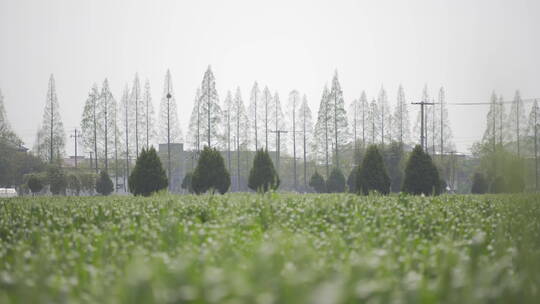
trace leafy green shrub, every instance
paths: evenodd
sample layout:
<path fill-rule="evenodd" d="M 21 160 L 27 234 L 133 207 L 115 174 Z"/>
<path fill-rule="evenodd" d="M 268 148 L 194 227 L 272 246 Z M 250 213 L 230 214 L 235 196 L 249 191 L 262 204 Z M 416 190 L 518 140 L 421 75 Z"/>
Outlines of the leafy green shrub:
<path fill-rule="evenodd" d="M 108 174 L 106 170 L 101 170 L 100 174 L 97 180 L 96 181 L 96 192 L 102 195 L 108 195 L 112 192 L 114 187 L 113 183 Z"/>
<path fill-rule="evenodd" d="M 341 170 L 336 167 L 332 169 L 332 170 L 326 184 L 326 188 L 329 193 L 338 193 L 345 192 L 345 186 L 346 182 L 345 177 Z"/>
<path fill-rule="evenodd" d="M 52 165 L 48 167 L 47 172 L 47 176 L 48 182 L 50 186 L 50 192 L 54 195 L 65 194 L 66 189 L 67 185 L 67 179 L 65 174 L 62 168 L 56 165 Z"/>
<path fill-rule="evenodd" d="M 486 193 L 488 189 L 488 185 L 486 180 L 483 174 L 479 172 L 478 172 L 474 174 L 472 183 L 471 192 L 471 193 L 476 194 L 482 194 Z"/>
<path fill-rule="evenodd" d="M 28 179 L 27 184 L 27 185 L 30 190 L 34 195 L 42 190 L 44 186 L 41 178 L 34 174 L 31 174 Z"/>
<path fill-rule="evenodd" d="M 168 180 L 164 169 L 154 147 L 149 148 L 151 149 L 143 149 L 136 161 L 136 164 L 129 178 L 128 183 L 130 192 L 136 195 L 141 195 L 146 196 L 163 189 L 167 188 L 168 184 Z"/>
<path fill-rule="evenodd" d="M 192 183 L 192 179 L 193 173 L 191 172 L 187 172 L 182 181 L 181 188 L 186 190 L 190 193 L 193 193 Z"/>
<path fill-rule="evenodd" d="M 428 154 L 424 152 L 421 146 L 417 145 L 413 150 L 408 160 L 405 170 L 405 177 L 402 189 L 404 192 L 416 195 L 423 194 L 425 195 L 438 194 L 442 191 L 438 171 L 431 158 Z"/>
<path fill-rule="evenodd" d="M 255 191 L 267 192 L 270 188 L 274 190 L 278 188 L 280 183 L 280 180 L 278 175 L 274 168 L 272 161 L 267 151 L 261 149 L 256 152 L 253 162 L 253 165 L 250 171 L 248 182 L 248 187 Z"/>
<path fill-rule="evenodd" d="M 325 193 L 326 191 L 326 183 L 322 175 L 320 175 L 316 170 L 313 175 L 311 177 L 309 182 L 309 186 L 313 189 L 318 193 Z"/>
<path fill-rule="evenodd" d="M 207 192 L 209 190 L 216 190 L 223 194 L 227 192 L 231 184 L 230 175 L 225 166 L 223 158 L 219 152 L 214 148 L 205 147 L 201 153 L 197 166 L 193 174 L 192 181 L 192 187 L 195 193 L 199 194 Z"/>
<path fill-rule="evenodd" d="M 79 195 L 80 195 L 81 188 L 81 184 L 80 180 L 78 176 L 74 174 L 69 174 L 67 178 L 67 188 L 74 194 L 78 196 Z"/>
<path fill-rule="evenodd" d="M 358 171 L 356 186 L 357 191 L 367 195 L 372 191 L 376 191 L 382 194 L 388 194 L 390 189 L 390 180 L 385 167 L 383 159 L 376 146 L 372 144 L 367 150 L 361 166 Z"/>

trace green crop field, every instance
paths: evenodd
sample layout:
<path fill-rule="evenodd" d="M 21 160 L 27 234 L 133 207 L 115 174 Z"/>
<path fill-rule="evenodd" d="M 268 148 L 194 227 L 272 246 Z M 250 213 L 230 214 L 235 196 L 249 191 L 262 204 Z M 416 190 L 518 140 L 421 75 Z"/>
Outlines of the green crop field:
<path fill-rule="evenodd" d="M 0 200 L 0 303 L 359 303 L 538 303 L 540 299 L 540 195 L 411 197 L 407 196 L 358 196 L 346 194 L 304 195 L 270 193 L 265 195 L 247 194 L 230 194 L 222 196 L 174 196 L 160 195 L 147 198 L 131 197 L 47 197 L 6 199 Z"/>

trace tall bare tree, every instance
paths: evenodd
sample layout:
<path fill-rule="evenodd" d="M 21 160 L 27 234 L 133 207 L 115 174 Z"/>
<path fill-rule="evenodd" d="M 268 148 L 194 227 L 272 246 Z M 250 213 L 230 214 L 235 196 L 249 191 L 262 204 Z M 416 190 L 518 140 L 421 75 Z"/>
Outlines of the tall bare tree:
<path fill-rule="evenodd" d="M 41 127 L 41 134 L 40 139 L 37 145 L 41 147 L 39 150 L 44 152 L 39 156 L 43 159 L 51 163 L 60 161 L 65 149 L 65 133 L 59 110 L 59 106 L 55 86 L 54 76 L 52 74 L 49 79 L 48 89 Z"/>
<path fill-rule="evenodd" d="M 102 89 L 99 98 L 99 121 L 98 126 L 103 140 L 99 140 L 102 147 L 104 160 L 104 168 L 108 173 L 109 165 L 109 147 L 114 145 L 114 133 L 116 122 L 112 117 L 116 109 L 116 102 L 111 92 L 109 86 L 108 81 L 106 78 L 103 83 Z"/>
<path fill-rule="evenodd" d="M 330 131 L 331 133 L 330 125 L 331 121 L 330 100 L 329 102 L 330 94 L 327 86 L 325 84 L 319 106 L 316 124 L 315 127 L 315 150 L 318 156 L 322 160 L 325 165 L 326 173 L 327 179 L 330 173 L 329 162 Z"/>
<path fill-rule="evenodd" d="M 272 109 L 272 105 L 273 101 L 271 93 L 267 86 L 265 87 L 262 94 L 261 102 L 262 122 L 264 126 L 265 149 L 268 150 L 269 148 L 269 134 L 271 126 Z"/>
<path fill-rule="evenodd" d="M 360 145 L 364 150 L 366 141 L 366 125 L 369 108 L 365 92 L 363 91 L 360 98 L 353 100 L 349 107 L 349 112 L 351 125 L 353 136 L 355 150 L 357 151 L 360 149 Z M 359 143 L 359 137 L 361 145 Z"/>
<path fill-rule="evenodd" d="M 142 127 L 144 123 L 144 106 L 143 101 L 138 74 L 136 74 L 134 79 L 130 97 L 130 103 L 132 115 L 132 126 L 130 126 L 134 128 L 134 139 L 136 158 L 139 154 L 139 142 L 141 137 Z"/>
<path fill-rule="evenodd" d="M 170 143 L 180 143 L 183 139 L 178 117 L 176 100 L 173 88 L 171 74 L 168 69 L 165 75 L 163 92 L 160 104 L 159 119 L 159 143 L 167 143 L 167 168 L 168 172 L 169 188 L 171 183 L 171 173 L 172 169 L 171 154 L 171 150 Z"/>
<path fill-rule="evenodd" d="M 260 95 L 260 91 L 258 87 L 258 83 L 256 81 L 252 88 L 250 98 L 250 102 L 248 108 L 249 113 L 249 117 L 251 124 L 252 135 L 253 141 L 253 146 L 255 151 L 258 150 L 259 144 L 258 130 L 259 124 L 258 126 L 259 120 L 259 100 L 261 99 Z"/>
<path fill-rule="evenodd" d="M 380 134 L 381 144 L 385 145 L 385 140 L 388 144 L 392 138 L 391 127 L 391 123 L 392 119 L 390 109 L 388 104 L 388 100 L 386 90 L 382 87 L 381 87 L 377 101 L 378 115 L 377 119 L 378 121 L 378 133 Z"/>
<path fill-rule="evenodd" d="M 220 136 L 220 130 L 219 130 L 221 119 L 221 111 L 218 94 L 215 85 L 215 78 L 209 65 L 205 73 L 201 85 L 200 105 L 201 109 L 200 112 L 205 123 L 201 127 L 201 131 L 204 131 L 206 138 L 207 147 L 212 147 L 213 142 L 215 147 L 219 144 Z"/>
<path fill-rule="evenodd" d="M 516 151 L 518 157 L 521 156 L 521 138 L 525 133 L 526 130 L 525 113 L 524 105 L 519 91 L 516 91 L 515 96 L 510 109 L 510 113 L 508 117 L 507 126 L 508 133 L 510 141 L 515 143 Z"/>
<path fill-rule="evenodd" d="M 228 170 L 230 173 L 232 169 L 231 166 L 231 147 L 232 123 L 231 119 L 232 115 L 233 105 L 232 92 L 228 91 L 222 108 L 223 112 L 223 122 L 224 138 L 225 142 L 224 146 L 227 151 L 227 162 Z"/>
<path fill-rule="evenodd" d="M 308 186 L 307 181 L 308 179 L 307 174 L 308 152 L 308 147 L 312 146 L 313 130 L 312 113 L 308 103 L 306 95 L 303 95 L 302 103 L 298 111 L 299 130 L 302 135 L 302 140 L 303 144 L 302 147 L 304 171 L 304 189 L 307 189 Z"/>
<path fill-rule="evenodd" d="M 83 137 L 83 143 L 85 148 L 93 152 L 95 171 L 98 172 L 98 134 L 100 127 L 100 123 L 98 115 L 99 113 L 99 104 L 100 95 L 99 90 L 96 84 L 94 84 L 91 89 L 86 100 L 82 116 L 81 124 L 81 128 Z"/>
<path fill-rule="evenodd" d="M 408 143 L 411 141 L 410 134 L 410 130 L 409 111 L 403 87 L 400 85 L 397 92 L 397 101 L 394 113 L 394 118 L 393 122 L 394 132 L 393 130 L 395 140 L 401 144 Z"/>
<path fill-rule="evenodd" d="M 348 143 L 348 127 L 347 114 L 345 108 L 345 103 L 343 97 L 343 93 L 338 78 L 338 74 L 336 70 L 332 82 L 332 86 L 330 91 L 329 98 L 331 115 L 330 117 L 332 121 L 330 127 L 332 128 L 334 139 L 335 167 L 339 169 L 340 166 L 339 161 L 339 146 Z"/>
<path fill-rule="evenodd" d="M 156 137 L 155 124 L 155 113 L 152 101 L 150 84 L 148 80 L 146 80 L 145 85 L 142 101 L 143 105 L 143 117 L 142 122 L 143 132 L 142 137 L 144 140 L 144 146 L 148 149 Z"/>
<path fill-rule="evenodd" d="M 248 147 L 250 132 L 249 133 L 250 124 L 242 98 L 240 89 L 237 88 L 234 98 L 232 106 L 231 113 L 232 129 L 234 133 L 233 138 L 235 142 L 235 147 L 237 159 L 236 190 L 240 190 L 241 167 L 240 154 L 242 150 L 246 151 Z"/>
<path fill-rule="evenodd" d="M 124 191 L 127 191 L 127 179 L 130 173 L 130 130 L 132 117 L 131 113 L 131 109 L 128 84 L 126 84 L 124 88 L 120 104 L 120 115 L 122 129 L 124 140 L 125 148 L 124 153 L 125 159 L 124 178 L 123 182 L 124 186 Z"/>
<path fill-rule="evenodd" d="M 294 190 L 297 190 L 297 176 L 296 141 L 296 135 L 297 129 L 296 124 L 297 112 L 299 108 L 300 104 L 300 95 L 298 91 L 294 90 L 289 93 L 289 99 L 287 109 L 287 119 L 289 122 L 290 135 L 290 139 L 292 143 L 293 167 L 293 172 Z"/>
<path fill-rule="evenodd" d="M 201 144 L 202 136 L 201 129 L 203 124 L 202 119 L 202 108 L 201 106 L 202 102 L 201 95 L 201 91 L 198 87 L 196 93 L 194 100 L 192 112 L 190 118 L 187 137 L 187 141 L 189 145 L 195 151 L 199 152 L 201 148 Z"/>
<path fill-rule="evenodd" d="M 272 101 L 270 108 L 270 121 L 271 127 L 274 131 L 279 130 L 284 130 L 286 127 L 284 115 L 281 104 L 279 96 L 277 92 L 275 92 Z M 273 147 L 275 151 L 282 150 L 282 147 L 278 147 L 278 140 L 277 133 L 272 133 L 275 137 L 274 143 L 269 143 L 271 147 Z M 282 141 L 279 145 L 285 145 Z"/>

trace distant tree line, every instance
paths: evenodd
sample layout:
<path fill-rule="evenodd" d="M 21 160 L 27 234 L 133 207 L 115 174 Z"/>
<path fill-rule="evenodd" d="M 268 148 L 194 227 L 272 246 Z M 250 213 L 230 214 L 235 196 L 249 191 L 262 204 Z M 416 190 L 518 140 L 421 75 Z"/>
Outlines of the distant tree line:
<path fill-rule="evenodd" d="M 420 120 L 424 120 L 425 153 L 430 153 L 445 184 L 450 180 L 446 156 L 454 151 L 444 88 L 438 90 L 437 98 L 431 97 L 428 88 L 424 87 L 421 100 L 435 103 L 424 112 L 425 117 L 417 116 L 415 127 L 411 131 L 409 102 L 402 86 L 398 87 L 394 106 L 390 107 L 387 91 L 382 86 L 375 98 L 368 98 L 364 91 L 346 106 L 337 72 L 333 76 L 330 87 L 323 88 L 318 110 L 314 118 L 306 96 L 293 89 L 289 94 L 284 112 L 278 93 L 254 83 L 249 95 L 249 104 L 245 106 L 240 88 L 236 88 L 234 96 L 229 90 L 221 104 L 212 70 L 208 67 L 196 92 L 185 141 L 186 149 L 195 151 L 198 158 L 204 146 L 225 152 L 225 168 L 236 180 L 236 186 L 242 180 L 247 181 L 247 163 L 240 161 L 241 151 L 274 150 L 273 162 L 277 174 L 286 175 L 292 191 L 312 191 L 311 178 L 316 171 L 315 184 L 320 176 L 332 185 L 334 180 L 341 180 L 344 172 L 351 172 L 359 167 L 369 145 L 377 145 L 390 177 L 390 191 L 399 191 L 403 180 L 407 154 L 420 132 Z M 184 142 L 177 109 L 171 74 L 166 71 L 158 116 L 154 112 L 149 80 L 142 87 L 137 73 L 130 88 L 126 85 L 119 102 L 114 98 L 106 78 L 100 88 L 95 84 L 91 86 L 81 116 L 81 144 L 91 157 L 91 166 L 95 173 L 114 171 L 114 178 L 123 177 L 125 186 L 133 168 L 132 160 L 137 158 L 142 150 L 158 143 Z M 487 127 L 482 141 L 475 146 L 475 153 L 495 160 L 496 151 L 503 149 L 520 158 L 529 155 L 538 142 L 533 121 L 534 106 L 526 124 L 523 102 L 518 91 L 507 116 L 501 97 L 493 94 L 487 121 Z M 60 164 L 65 154 L 66 134 L 62 122 L 54 78 L 51 74 L 45 101 L 43 119 L 38 131 L 32 153 L 46 164 Z M 500 174 L 489 174 L 499 166 L 483 166 L 477 170 L 491 179 L 487 182 L 492 185 L 495 177 L 505 178 Z M 163 163 L 169 176 L 170 157 Z M 338 182 L 337 187 L 325 190 L 340 191 L 342 186 Z"/>

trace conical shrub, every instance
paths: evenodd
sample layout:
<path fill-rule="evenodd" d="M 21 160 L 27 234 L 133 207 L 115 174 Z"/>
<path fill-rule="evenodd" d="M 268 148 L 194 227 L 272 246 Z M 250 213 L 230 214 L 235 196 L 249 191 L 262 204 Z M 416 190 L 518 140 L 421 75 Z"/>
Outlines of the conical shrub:
<path fill-rule="evenodd" d="M 99 176 L 96 181 L 96 192 L 102 195 L 106 196 L 112 193 L 114 187 L 113 183 L 108 174 L 105 170 L 102 170 Z"/>
<path fill-rule="evenodd" d="M 345 192 L 345 186 L 346 182 L 345 177 L 341 170 L 336 167 L 332 169 L 332 170 L 326 184 L 326 188 L 329 193 L 338 193 Z"/>
<path fill-rule="evenodd" d="M 223 194 L 227 192 L 231 184 L 230 175 L 225 166 L 223 156 L 214 148 L 205 147 L 201 153 L 195 170 L 193 173 L 191 184 L 193 191 L 197 194 L 205 193 L 210 190 L 217 190 L 219 193 Z"/>
<path fill-rule="evenodd" d="M 431 158 L 428 154 L 424 152 L 421 146 L 417 145 L 413 150 L 408 160 L 405 170 L 405 177 L 402 190 L 407 193 L 417 195 L 423 194 L 425 195 L 440 194 L 442 189 L 438 171 Z"/>
<path fill-rule="evenodd" d="M 309 182 L 309 186 L 318 193 L 325 193 L 326 191 L 326 183 L 322 175 L 320 175 L 316 170 L 315 172 L 311 177 Z"/>
<path fill-rule="evenodd" d="M 129 178 L 128 183 L 130 192 L 136 195 L 140 195 L 147 196 L 163 189 L 166 189 L 168 185 L 168 180 L 164 169 L 155 149 L 152 146 L 149 150 L 143 148 L 137 159 L 136 164 Z"/>
<path fill-rule="evenodd" d="M 357 185 L 356 189 L 358 193 L 368 194 L 372 191 L 376 191 L 382 194 L 388 194 L 390 190 L 390 179 L 387 173 L 383 159 L 378 149 L 375 145 L 371 145 L 367 150 L 361 166 L 358 171 L 357 181 Z"/>
<path fill-rule="evenodd" d="M 267 151 L 261 149 L 257 151 L 253 161 L 253 166 L 250 171 L 248 182 L 248 187 L 255 191 L 266 192 L 270 189 L 274 190 L 278 188 L 280 183 L 279 177 L 274 167 L 271 159 Z"/>

